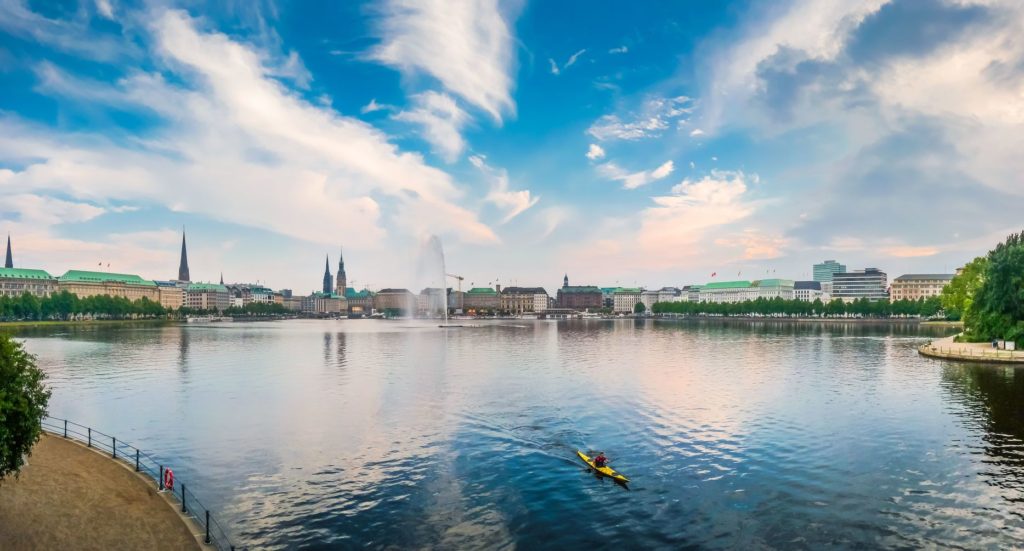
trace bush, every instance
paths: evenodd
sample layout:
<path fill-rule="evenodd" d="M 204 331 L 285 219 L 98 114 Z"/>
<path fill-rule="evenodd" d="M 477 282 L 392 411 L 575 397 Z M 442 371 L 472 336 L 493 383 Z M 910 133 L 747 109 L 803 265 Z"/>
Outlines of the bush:
<path fill-rule="evenodd" d="M 24 456 L 29 453 L 40 436 L 42 419 L 46 416 L 50 392 L 43 383 L 44 375 L 35 364 L 35 358 L 23 349 L 22 345 L 8 336 L 0 334 L 0 480 L 11 473 L 19 471 L 24 462 Z"/>

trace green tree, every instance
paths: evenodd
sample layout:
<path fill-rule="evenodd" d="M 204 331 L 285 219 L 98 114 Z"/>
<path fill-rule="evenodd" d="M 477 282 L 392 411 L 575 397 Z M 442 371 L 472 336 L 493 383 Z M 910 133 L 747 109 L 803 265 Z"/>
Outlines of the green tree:
<path fill-rule="evenodd" d="M 641 302 L 639 302 L 635 305 L 633 310 L 635 314 L 641 314 L 645 312 L 646 310 L 646 306 Z"/>
<path fill-rule="evenodd" d="M 941 293 L 941 301 L 942 307 L 949 319 L 958 320 L 965 318 L 973 303 L 974 297 L 984 281 L 984 277 L 988 264 L 988 257 L 978 257 L 964 266 L 960 273 L 954 277 Z"/>
<path fill-rule="evenodd" d="M 989 253 L 982 281 L 974 295 L 973 299 L 964 316 L 965 332 L 971 340 L 986 340 L 996 338 L 1024 342 L 1024 232 L 1010 236 Z"/>
<path fill-rule="evenodd" d="M 29 453 L 40 436 L 42 419 L 47 413 L 47 408 L 50 392 L 43 383 L 44 375 L 36 366 L 34 357 L 24 350 L 22 345 L 6 335 L 0 334 L 0 480 L 12 472 L 17 472 L 23 464 L 25 455 Z"/>

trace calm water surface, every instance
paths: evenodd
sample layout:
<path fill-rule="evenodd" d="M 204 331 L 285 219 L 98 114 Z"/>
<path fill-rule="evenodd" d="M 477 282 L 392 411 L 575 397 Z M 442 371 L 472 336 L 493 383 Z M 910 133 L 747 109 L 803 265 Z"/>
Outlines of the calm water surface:
<path fill-rule="evenodd" d="M 694 548 L 946 547 L 1001 548 L 1024 546 L 1024 371 L 1000 367 L 944 363 L 917 356 L 915 347 L 940 331 L 912 327 L 602 321 L 491 323 L 444 332 L 433 324 L 366 320 L 120 328 L 47 329 L 20 333 L 47 372 L 54 391 L 50 411 L 125 439 L 169 463 L 230 529 L 236 543 L 255 548 L 330 547 L 533 548 L 633 547 Z M 633 482 L 627 490 L 586 473 L 574 455 L 577 449 L 602 449 Z"/>

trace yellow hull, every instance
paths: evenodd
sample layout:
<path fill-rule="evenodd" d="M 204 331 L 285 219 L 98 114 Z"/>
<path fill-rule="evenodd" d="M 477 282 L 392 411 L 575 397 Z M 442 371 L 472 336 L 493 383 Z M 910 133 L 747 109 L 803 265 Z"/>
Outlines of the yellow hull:
<path fill-rule="evenodd" d="M 595 465 L 590 457 L 589 457 L 581 451 L 577 451 L 578 456 L 594 470 L 603 475 L 622 483 L 628 483 L 629 479 L 607 466 L 598 468 Z"/>

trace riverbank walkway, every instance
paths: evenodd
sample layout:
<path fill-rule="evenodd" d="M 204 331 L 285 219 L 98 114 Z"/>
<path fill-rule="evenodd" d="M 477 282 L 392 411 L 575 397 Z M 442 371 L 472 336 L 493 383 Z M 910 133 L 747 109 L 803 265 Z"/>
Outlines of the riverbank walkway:
<path fill-rule="evenodd" d="M 75 442 L 44 433 L 17 478 L 11 476 L 0 482 L 0 549 L 121 549 L 198 550 L 206 548 L 199 544 L 198 527 L 178 514 L 174 505 L 146 478 L 114 460 Z"/>
<path fill-rule="evenodd" d="M 954 336 L 936 340 L 921 346 L 918 350 L 921 355 L 942 359 L 994 363 L 1010 363 L 1024 365 L 1024 351 L 1010 351 L 993 349 L 991 343 L 974 343 L 954 342 Z"/>

